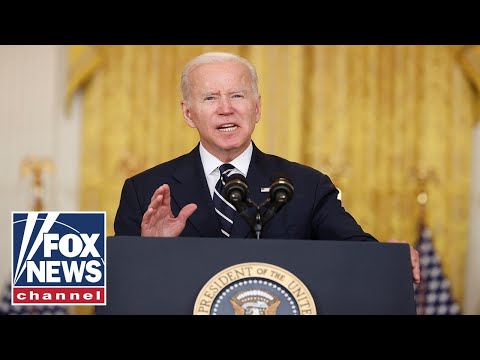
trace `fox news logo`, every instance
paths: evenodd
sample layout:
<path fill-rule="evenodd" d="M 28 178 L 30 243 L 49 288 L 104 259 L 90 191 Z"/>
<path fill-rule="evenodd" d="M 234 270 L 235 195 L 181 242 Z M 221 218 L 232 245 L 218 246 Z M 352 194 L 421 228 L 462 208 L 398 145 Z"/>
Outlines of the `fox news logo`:
<path fill-rule="evenodd" d="M 105 305 L 106 293 L 106 285 L 105 254 L 106 247 L 105 212 L 12 212 L 12 305 Z"/>

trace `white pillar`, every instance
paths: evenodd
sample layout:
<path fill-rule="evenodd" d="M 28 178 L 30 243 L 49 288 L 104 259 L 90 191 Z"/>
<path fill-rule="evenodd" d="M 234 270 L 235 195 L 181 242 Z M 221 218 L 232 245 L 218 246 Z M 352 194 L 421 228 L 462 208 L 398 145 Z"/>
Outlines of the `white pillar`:
<path fill-rule="evenodd" d="M 480 314 L 480 122 L 477 122 L 473 132 L 472 167 L 471 189 L 470 212 L 469 235 L 465 268 L 466 272 L 464 294 L 464 314 Z"/>
<path fill-rule="evenodd" d="M 51 159 L 55 168 L 54 172 L 45 176 L 45 193 L 44 200 L 45 210 L 78 210 L 78 183 L 81 133 L 81 95 L 76 96 L 71 114 L 64 114 L 64 101 L 66 73 L 66 46 L 48 45 L 0 45 L 0 164 L 1 168 L 0 189 L 0 293 L 11 272 L 11 211 L 32 211 L 33 199 L 31 177 L 22 177 L 20 173 L 20 162 L 28 155 Z"/>

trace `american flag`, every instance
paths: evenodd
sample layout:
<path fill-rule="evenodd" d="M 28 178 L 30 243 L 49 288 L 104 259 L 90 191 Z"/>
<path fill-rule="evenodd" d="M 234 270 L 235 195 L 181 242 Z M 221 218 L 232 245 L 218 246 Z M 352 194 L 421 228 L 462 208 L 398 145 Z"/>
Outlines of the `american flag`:
<path fill-rule="evenodd" d="M 69 315 L 67 308 L 63 306 L 45 306 L 11 305 L 11 282 L 7 280 L 7 282 L 0 292 L 1 297 L 0 304 L 0 315 Z"/>
<path fill-rule="evenodd" d="M 451 288 L 449 280 L 442 271 L 441 262 L 439 256 L 437 255 L 433 246 L 431 229 L 421 224 L 419 238 L 415 247 L 419 253 L 421 276 L 421 283 L 415 286 L 416 311 L 418 315 L 456 315 L 460 314 L 460 307 L 455 301 L 451 293 Z"/>

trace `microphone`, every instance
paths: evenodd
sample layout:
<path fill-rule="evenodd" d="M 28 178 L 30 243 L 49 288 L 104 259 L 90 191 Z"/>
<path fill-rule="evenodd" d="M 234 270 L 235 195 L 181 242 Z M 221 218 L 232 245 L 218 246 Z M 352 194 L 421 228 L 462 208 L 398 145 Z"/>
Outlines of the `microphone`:
<path fill-rule="evenodd" d="M 246 178 L 241 174 L 236 173 L 228 177 L 226 181 L 223 193 L 224 198 L 232 204 L 236 209 L 240 213 L 246 209 L 248 200 L 248 184 Z"/>
<path fill-rule="evenodd" d="M 294 188 L 292 183 L 286 176 L 282 175 L 277 175 L 274 179 L 270 187 L 270 202 L 275 206 L 277 211 L 284 205 L 292 199 L 294 191 Z"/>
<path fill-rule="evenodd" d="M 227 178 L 223 192 L 223 197 L 229 202 L 233 205 L 239 214 L 247 223 L 250 227 L 256 231 L 258 225 L 257 216 L 255 219 L 250 217 L 248 213 L 248 207 L 251 206 L 258 207 L 248 196 L 248 183 L 246 179 L 242 174 L 237 173 L 232 175 Z M 260 235 L 257 231 L 257 237 Z"/>
<path fill-rule="evenodd" d="M 282 175 L 274 175 L 273 178 L 269 193 L 269 198 L 266 203 L 267 209 L 264 214 L 262 220 L 263 224 L 265 224 L 272 219 L 275 214 L 279 211 L 282 206 L 292 199 L 294 191 L 294 188 L 292 182 L 285 175 L 281 174 Z"/>
<path fill-rule="evenodd" d="M 249 225 L 255 231 L 257 239 L 259 239 L 264 225 L 287 203 L 292 199 L 294 191 L 293 185 L 287 176 L 282 174 L 274 175 L 269 192 L 269 196 L 262 204 L 258 205 L 249 197 L 249 187 L 246 178 L 242 174 L 236 173 L 226 178 L 223 194 L 224 199 L 233 205 L 239 214 Z M 255 216 L 251 217 L 248 212 L 248 207 L 253 207 L 257 210 Z M 266 206 L 266 211 L 261 215 L 261 209 Z"/>

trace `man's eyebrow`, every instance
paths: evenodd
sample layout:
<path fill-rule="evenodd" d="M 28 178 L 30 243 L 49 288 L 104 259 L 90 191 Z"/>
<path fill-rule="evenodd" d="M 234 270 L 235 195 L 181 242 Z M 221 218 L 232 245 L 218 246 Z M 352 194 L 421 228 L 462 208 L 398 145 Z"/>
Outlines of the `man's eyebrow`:
<path fill-rule="evenodd" d="M 215 95 L 219 95 L 219 92 L 209 91 L 207 92 L 205 92 L 201 94 L 203 97 L 208 96 Z"/>
<path fill-rule="evenodd" d="M 218 95 L 221 93 L 218 91 L 206 91 L 208 92 L 201 93 L 201 96 L 206 97 L 204 96 Z M 237 89 L 227 92 L 228 96 L 229 95 L 237 93 L 244 93 L 248 92 L 244 89 Z"/>

